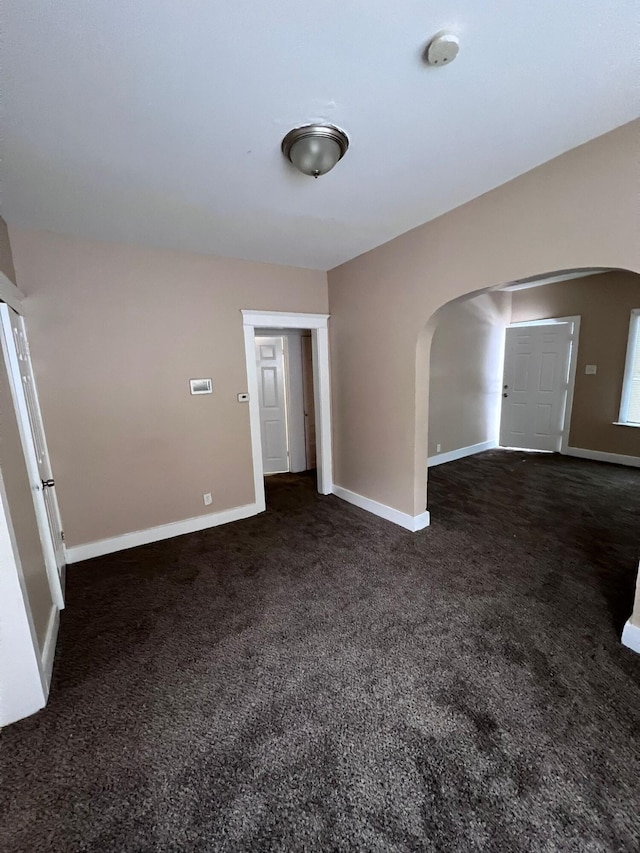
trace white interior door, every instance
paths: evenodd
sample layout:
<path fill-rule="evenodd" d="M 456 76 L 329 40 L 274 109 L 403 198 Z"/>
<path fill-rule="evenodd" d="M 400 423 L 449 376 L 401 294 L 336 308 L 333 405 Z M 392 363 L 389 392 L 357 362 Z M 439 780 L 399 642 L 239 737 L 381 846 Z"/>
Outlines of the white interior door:
<path fill-rule="evenodd" d="M 284 357 L 284 347 L 282 337 L 255 336 L 258 380 L 260 422 L 263 464 L 263 470 L 265 474 L 289 472 L 289 464 Z"/>
<path fill-rule="evenodd" d="M 23 318 L 5 304 L 0 306 L 0 315 L 2 330 L 2 343 L 11 382 L 11 389 L 17 416 L 24 453 L 32 489 L 35 509 L 53 599 L 59 608 L 64 607 L 62 577 L 65 565 L 63 535 L 59 510 L 54 488 L 54 480 L 48 453 Z"/>
<path fill-rule="evenodd" d="M 573 326 L 568 322 L 507 328 L 506 337 L 500 441 L 501 446 L 554 451 L 560 451 L 568 386 L 568 372 Z"/>

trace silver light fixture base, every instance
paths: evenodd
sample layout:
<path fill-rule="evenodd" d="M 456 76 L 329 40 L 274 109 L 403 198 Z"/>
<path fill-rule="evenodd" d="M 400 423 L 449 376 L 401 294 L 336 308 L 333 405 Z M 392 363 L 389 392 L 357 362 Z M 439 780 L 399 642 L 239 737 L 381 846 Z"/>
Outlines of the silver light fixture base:
<path fill-rule="evenodd" d="M 349 146 L 349 139 L 343 131 L 332 125 L 311 124 L 295 128 L 288 132 L 283 139 L 281 144 L 282 152 L 286 159 L 304 174 L 315 177 L 325 174 L 343 157 Z"/>

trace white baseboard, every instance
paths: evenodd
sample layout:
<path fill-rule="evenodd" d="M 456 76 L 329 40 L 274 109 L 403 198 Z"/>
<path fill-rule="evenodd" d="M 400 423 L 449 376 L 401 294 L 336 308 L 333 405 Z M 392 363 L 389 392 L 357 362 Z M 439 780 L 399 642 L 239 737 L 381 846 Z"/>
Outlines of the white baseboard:
<path fill-rule="evenodd" d="M 46 634 L 41 657 L 42 669 L 46 684 L 47 694 L 50 686 L 56 646 L 60 619 L 60 611 L 57 606 L 53 606 L 50 613 Z"/>
<path fill-rule="evenodd" d="M 419 531 L 429 526 L 430 518 L 428 510 L 417 516 L 412 516 L 334 484 L 333 489 L 333 494 L 342 499 L 363 509 L 413 532 Z"/>
<path fill-rule="evenodd" d="M 567 447 L 565 451 L 566 455 L 587 459 L 635 467 L 640 467 L 640 457 L 624 455 L 573 447 Z"/>
<path fill-rule="evenodd" d="M 257 503 L 253 503 L 217 512 L 191 518 L 80 545 L 66 548 L 66 562 L 70 564 L 103 555 L 206 529 L 250 517 L 261 511 Z"/>
<path fill-rule="evenodd" d="M 640 654 L 640 627 L 633 625 L 629 620 L 625 624 L 622 634 L 621 643 L 635 652 Z"/>
<path fill-rule="evenodd" d="M 488 441 L 464 447 L 455 450 L 444 452 L 428 458 L 428 467 L 433 467 L 445 463 L 456 460 L 492 449 L 496 448 L 498 445 L 496 441 Z"/>

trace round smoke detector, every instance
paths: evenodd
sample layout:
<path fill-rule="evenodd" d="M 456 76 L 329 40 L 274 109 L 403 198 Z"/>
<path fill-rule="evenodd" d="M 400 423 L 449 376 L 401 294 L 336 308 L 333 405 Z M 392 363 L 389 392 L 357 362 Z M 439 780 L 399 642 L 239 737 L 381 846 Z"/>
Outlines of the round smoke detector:
<path fill-rule="evenodd" d="M 451 33 L 445 32 L 440 32 L 430 41 L 426 49 L 426 60 L 429 65 L 440 66 L 449 64 L 455 59 L 459 51 L 459 40 L 457 36 Z"/>

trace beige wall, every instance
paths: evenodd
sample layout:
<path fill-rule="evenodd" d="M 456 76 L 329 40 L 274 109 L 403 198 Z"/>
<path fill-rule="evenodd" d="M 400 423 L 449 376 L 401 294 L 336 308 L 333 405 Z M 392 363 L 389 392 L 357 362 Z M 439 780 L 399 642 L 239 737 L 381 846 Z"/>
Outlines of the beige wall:
<path fill-rule="evenodd" d="M 42 651 L 52 602 L 37 524 L 29 479 L 24 458 L 4 357 L 0 348 L 0 466 L 7 496 L 9 510 L 23 573 L 32 616 L 39 644 Z"/>
<path fill-rule="evenodd" d="M 577 268 L 613 267 L 640 271 L 640 195 L 639 122 L 631 123 L 581 146 L 500 187 L 329 272 L 331 327 L 334 435 L 334 481 L 341 486 L 415 516 L 425 509 L 428 433 L 429 352 L 433 313 L 452 299 L 538 274 Z"/>
<path fill-rule="evenodd" d="M 2 217 L 0 217 L 0 272 L 6 275 L 15 285 L 16 281 L 15 272 L 7 225 Z"/>
<path fill-rule="evenodd" d="M 26 295 L 25 314 L 67 543 L 75 545 L 254 502 L 248 405 L 237 402 L 236 394 L 247 389 L 241 309 L 327 312 L 326 273 L 186 253 L 138 248 L 60 236 L 47 232 L 9 228 L 19 286 Z M 211 396 L 190 396 L 188 380 L 193 377 L 212 377 L 214 392 Z M 213 506 L 204 508 L 202 494 L 213 492 Z"/>
<path fill-rule="evenodd" d="M 430 359 L 428 451 L 431 456 L 490 441 L 497 441 L 502 395 L 502 379 L 505 327 L 510 322 L 511 306 L 511 294 L 495 292 L 445 306 L 434 319 L 436 325 L 432 340 Z M 436 444 L 442 445 L 439 452 Z"/>
<path fill-rule="evenodd" d="M 514 292 L 512 304 L 512 322 L 576 315 L 581 317 L 577 370 L 569 442 L 570 446 L 606 452 L 640 457 L 640 429 L 613 425 L 618 418 L 631 310 L 640 307 L 640 275 L 628 272 L 610 272 L 581 279 L 577 279 Z M 597 375 L 585 375 L 585 364 L 597 364 Z"/>

